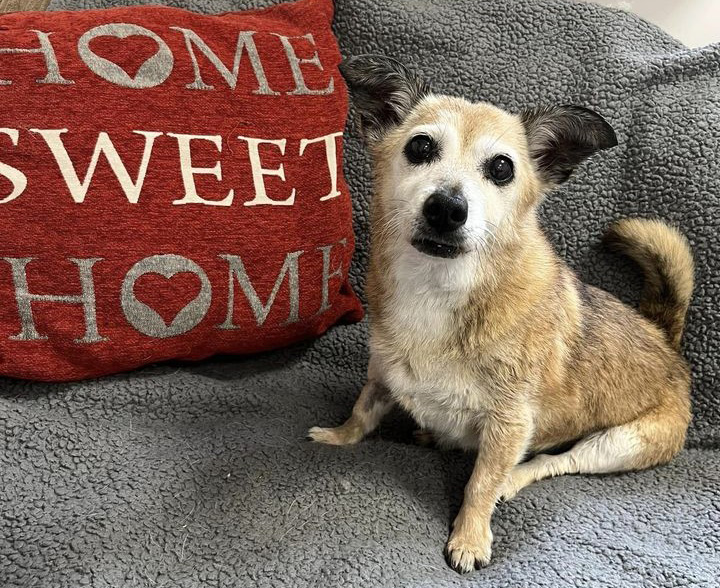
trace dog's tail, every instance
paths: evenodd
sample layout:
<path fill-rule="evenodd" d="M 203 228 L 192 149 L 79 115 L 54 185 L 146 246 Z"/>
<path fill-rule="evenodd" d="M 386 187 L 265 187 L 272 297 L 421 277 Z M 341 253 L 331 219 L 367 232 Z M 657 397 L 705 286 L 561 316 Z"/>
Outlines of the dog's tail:
<path fill-rule="evenodd" d="M 639 310 L 643 315 L 661 328 L 666 334 L 668 340 L 674 349 L 679 350 L 686 315 L 692 294 L 694 269 L 692 253 L 687 239 L 676 229 L 658 220 L 626 219 L 614 223 L 607 232 L 604 241 L 612 250 L 625 254 L 639 264 L 644 273 L 645 282 Z"/>

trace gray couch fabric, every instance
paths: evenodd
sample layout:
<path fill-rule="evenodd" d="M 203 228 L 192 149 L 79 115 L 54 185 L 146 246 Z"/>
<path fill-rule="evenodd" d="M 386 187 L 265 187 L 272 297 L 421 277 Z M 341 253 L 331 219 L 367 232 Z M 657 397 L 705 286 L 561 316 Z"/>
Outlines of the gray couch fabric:
<path fill-rule="evenodd" d="M 363 380 L 366 361 L 366 324 L 336 327 L 320 340 L 255 357 L 218 359 L 192 365 L 162 365 L 95 381 L 53 386 L 4 379 L 0 401 L 0 587 L 289 587 L 610 586 L 720 586 L 720 401 L 717 386 L 720 364 L 720 245 L 716 235 L 720 222 L 720 45 L 690 51 L 654 27 L 628 14 L 591 5 L 549 0 L 430 1 L 337 0 L 336 28 L 344 54 L 382 52 L 398 57 L 421 71 L 438 91 L 487 100 L 510 109 L 536 104 L 573 102 L 596 108 L 613 124 L 621 144 L 586 163 L 566 185 L 548 198 L 542 212 L 552 241 L 583 278 L 633 302 L 640 286 L 635 268 L 599 248 L 599 235 L 610 220 L 630 215 L 657 216 L 676 222 L 693 242 L 698 269 L 696 294 L 690 312 L 684 350 L 693 365 L 695 417 L 686 451 L 668 466 L 638 473 L 600 477 L 566 477 L 539 482 L 496 510 L 494 558 L 489 567 L 463 579 L 446 567 L 441 552 L 472 463 L 472 456 L 418 447 L 411 443 L 412 422 L 395 414 L 374 437 L 353 448 L 318 447 L 303 440 L 309 425 L 337 423 L 346 417 Z M 361 290 L 367 254 L 367 203 L 370 192 L 368 161 L 352 127 L 347 138 L 346 168 L 355 204 L 358 250 L 352 279 Z M 211 12 L 267 5 L 272 1 L 187 0 L 168 4 Z M 53 9 L 114 5 L 104 0 L 54 0 Z"/>

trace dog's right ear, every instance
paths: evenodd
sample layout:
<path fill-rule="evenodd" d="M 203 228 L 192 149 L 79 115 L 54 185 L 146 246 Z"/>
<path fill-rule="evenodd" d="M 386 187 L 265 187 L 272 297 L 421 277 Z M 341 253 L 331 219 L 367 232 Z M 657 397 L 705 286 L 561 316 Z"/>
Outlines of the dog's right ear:
<path fill-rule="evenodd" d="M 421 99 L 430 92 L 429 87 L 397 60 L 385 56 L 368 54 L 352 57 L 343 61 L 339 67 L 352 93 L 355 106 L 358 112 L 362 129 L 367 141 L 372 142 L 379 141 L 387 131 L 401 122 Z"/>

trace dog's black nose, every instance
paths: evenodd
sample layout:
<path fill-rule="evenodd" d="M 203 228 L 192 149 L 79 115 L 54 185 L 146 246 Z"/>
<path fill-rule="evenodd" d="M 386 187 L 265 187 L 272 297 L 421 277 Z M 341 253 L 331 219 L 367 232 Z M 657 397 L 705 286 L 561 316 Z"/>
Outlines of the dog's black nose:
<path fill-rule="evenodd" d="M 429 226 L 441 233 L 455 231 L 464 225 L 467 219 L 468 213 L 468 204 L 466 198 L 461 194 L 454 190 L 441 190 L 430 195 L 423 205 L 423 214 Z"/>

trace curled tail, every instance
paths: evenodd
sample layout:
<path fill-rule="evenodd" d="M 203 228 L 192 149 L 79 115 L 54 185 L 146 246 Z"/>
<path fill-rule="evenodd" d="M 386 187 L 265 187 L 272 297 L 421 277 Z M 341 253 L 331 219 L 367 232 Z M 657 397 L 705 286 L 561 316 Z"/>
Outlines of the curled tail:
<path fill-rule="evenodd" d="M 613 224 L 605 236 L 605 242 L 612 250 L 625 254 L 639 264 L 644 273 L 645 282 L 639 310 L 643 315 L 661 328 L 666 334 L 668 340 L 674 349 L 679 350 L 686 315 L 693 289 L 694 263 L 688 240 L 676 229 L 658 220 L 626 219 Z"/>

